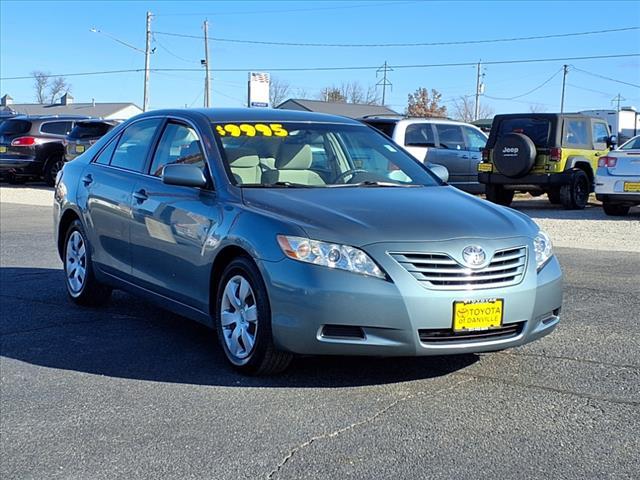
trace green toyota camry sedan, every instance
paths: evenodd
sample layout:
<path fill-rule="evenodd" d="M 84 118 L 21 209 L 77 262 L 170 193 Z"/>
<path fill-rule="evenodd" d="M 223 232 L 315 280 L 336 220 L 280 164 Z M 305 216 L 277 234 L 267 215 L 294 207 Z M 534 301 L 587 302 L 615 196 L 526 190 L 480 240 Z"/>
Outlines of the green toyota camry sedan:
<path fill-rule="evenodd" d="M 422 164 L 389 139 L 368 126 L 346 118 L 303 112 L 263 109 L 205 109 L 149 111 L 117 126 L 80 156 L 65 165 L 56 180 L 54 207 L 55 240 L 64 266 L 66 289 L 71 300 L 80 305 L 96 306 L 107 302 L 113 289 L 123 289 L 213 328 L 229 363 L 246 374 L 269 374 L 285 369 L 295 354 L 337 355 L 418 356 L 494 351 L 525 344 L 550 333 L 557 326 L 562 302 L 562 275 L 549 238 L 528 216 L 469 195 L 446 184 L 447 172 L 443 166 Z"/>

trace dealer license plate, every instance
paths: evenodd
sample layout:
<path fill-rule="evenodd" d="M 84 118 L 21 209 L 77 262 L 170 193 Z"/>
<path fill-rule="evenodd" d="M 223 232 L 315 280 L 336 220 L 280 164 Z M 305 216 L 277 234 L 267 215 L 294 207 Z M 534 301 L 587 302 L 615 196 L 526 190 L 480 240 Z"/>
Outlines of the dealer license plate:
<path fill-rule="evenodd" d="M 492 172 L 493 168 L 493 165 L 489 163 L 479 163 L 477 166 L 478 173 L 479 172 Z"/>
<path fill-rule="evenodd" d="M 5 153 L 7 152 L 7 148 L 4 146 L 0 146 L 0 153 Z"/>
<path fill-rule="evenodd" d="M 498 328 L 502 325 L 503 315 L 503 299 L 490 299 L 478 301 L 456 301 L 453 305 L 453 327 L 454 331 L 467 331 L 488 330 L 494 328 Z"/>
<path fill-rule="evenodd" d="M 640 192 L 640 182 L 624 182 L 624 186 L 623 188 L 625 192 Z"/>
<path fill-rule="evenodd" d="M 76 151 L 76 153 L 83 153 L 85 151 L 85 147 L 82 145 L 76 145 L 75 149 Z"/>

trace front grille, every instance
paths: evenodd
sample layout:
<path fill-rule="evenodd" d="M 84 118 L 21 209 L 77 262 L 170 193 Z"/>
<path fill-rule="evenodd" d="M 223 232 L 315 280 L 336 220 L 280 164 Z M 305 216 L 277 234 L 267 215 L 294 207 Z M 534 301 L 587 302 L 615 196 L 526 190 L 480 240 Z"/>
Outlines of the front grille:
<path fill-rule="evenodd" d="M 522 332 L 525 322 L 510 324 L 498 328 L 482 331 L 471 331 L 455 332 L 451 329 L 424 329 L 418 330 L 419 338 L 422 343 L 452 343 L 470 341 L 485 341 L 510 338 L 518 335 Z"/>
<path fill-rule="evenodd" d="M 484 268 L 473 270 L 461 265 L 448 255 L 443 253 L 390 253 L 393 258 L 427 288 L 445 290 L 467 290 L 493 288 L 513 285 L 519 283 L 522 279 L 526 268 L 527 258 L 527 249 L 524 245 L 523 246 L 496 251 L 490 263 Z"/>

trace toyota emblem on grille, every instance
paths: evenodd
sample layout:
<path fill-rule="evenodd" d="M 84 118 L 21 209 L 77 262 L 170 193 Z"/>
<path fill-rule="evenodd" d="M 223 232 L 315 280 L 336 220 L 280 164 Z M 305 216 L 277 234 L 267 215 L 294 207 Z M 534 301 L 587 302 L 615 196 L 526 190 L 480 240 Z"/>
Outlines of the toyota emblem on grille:
<path fill-rule="evenodd" d="M 462 253 L 463 259 L 466 265 L 471 268 L 478 268 L 484 265 L 487 257 L 485 252 L 482 247 L 478 246 L 468 246 L 464 248 Z"/>

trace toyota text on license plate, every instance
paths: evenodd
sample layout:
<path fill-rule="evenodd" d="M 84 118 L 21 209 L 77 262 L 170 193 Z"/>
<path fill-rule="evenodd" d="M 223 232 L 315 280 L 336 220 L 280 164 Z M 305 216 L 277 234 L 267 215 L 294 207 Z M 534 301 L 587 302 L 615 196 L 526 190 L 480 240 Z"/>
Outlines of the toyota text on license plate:
<path fill-rule="evenodd" d="M 463 331 L 486 330 L 494 328 L 498 328 L 502 325 L 503 315 L 503 299 L 486 299 L 488 300 L 458 301 L 454 302 L 453 307 L 453 327 L 454 331 Z"/>

